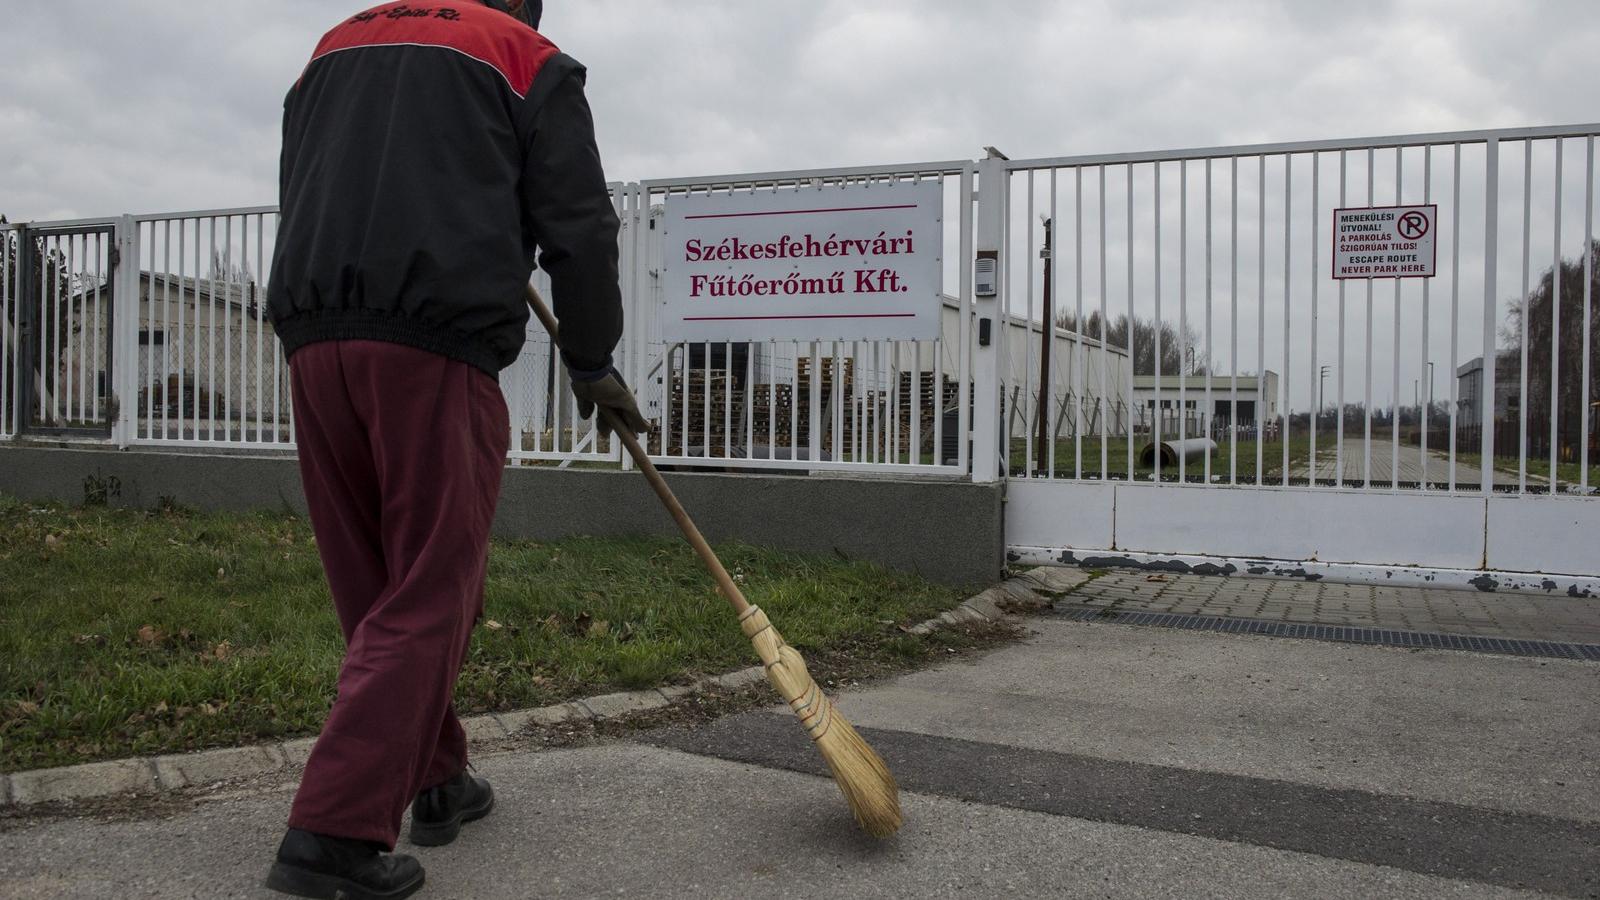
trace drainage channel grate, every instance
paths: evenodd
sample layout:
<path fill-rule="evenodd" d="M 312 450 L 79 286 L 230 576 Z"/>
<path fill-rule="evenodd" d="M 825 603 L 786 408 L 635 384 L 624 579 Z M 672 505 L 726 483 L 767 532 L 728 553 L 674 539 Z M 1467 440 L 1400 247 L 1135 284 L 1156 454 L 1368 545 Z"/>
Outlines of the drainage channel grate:
<path fill-rule="evenodd" d="M 1249 634 L 1395 647 L 1455 650 L 1519 656 L 1600 661 L 1600 645 L 1503 638 L 1482 637 L 1349 626 L 1338 626 L 1184 614 L 1118 610 L 1096 607 L 1058 605 L 1055 614 L 1073 621 L 1094 621 L 1115 624 L 1159 627 L 1238 634 Z"/>

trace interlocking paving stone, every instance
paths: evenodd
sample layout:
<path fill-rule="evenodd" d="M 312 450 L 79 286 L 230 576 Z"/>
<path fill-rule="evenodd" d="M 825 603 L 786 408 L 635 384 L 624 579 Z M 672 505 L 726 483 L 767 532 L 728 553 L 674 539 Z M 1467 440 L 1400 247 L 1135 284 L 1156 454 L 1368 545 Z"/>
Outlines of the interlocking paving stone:
<path fill-rule="evenodd" d="M 1139 610 L 1383 628 L 1387 629 L 1573 643 L 1600 643 L 1600 599 L 1569 598 L 1564 596 L 1484 595 L 1460 590 L 1376 585 L 1340 585 L 1314 582 L 1165 574 L 1155 583 L 1142 573 L 1112 573 L 1085 584 L 1071 595 L 1070 603 L 1121 610 Z"/>

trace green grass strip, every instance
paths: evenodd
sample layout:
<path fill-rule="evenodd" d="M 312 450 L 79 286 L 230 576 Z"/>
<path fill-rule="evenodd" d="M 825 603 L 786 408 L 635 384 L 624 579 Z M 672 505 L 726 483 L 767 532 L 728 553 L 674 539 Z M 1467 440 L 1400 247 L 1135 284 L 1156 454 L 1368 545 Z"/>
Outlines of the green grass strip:
<path fill-rule="evenodd" d="M 331 703 L 343 648 L 309 524 L 284 514 L 229 514 L 66 507 L 0 497 L 0 770 L 9 771 L 315 734 Z M 455 698 L 461 714 L 536 706 L 607 691 L 662 685 L 752 664 L 754 654 L 693 553 L 678 540 L 576 538 L 550 543 L 496 541 L 491 553 L 484 621 L 476 631 Z M 728 568 L 798 649 L 887 660 L 928 653 L 926 642 L 900 629 L 954 607 L 961 599 L 955 591 L 874 565 L 725 543 L 718 548 Z"/>

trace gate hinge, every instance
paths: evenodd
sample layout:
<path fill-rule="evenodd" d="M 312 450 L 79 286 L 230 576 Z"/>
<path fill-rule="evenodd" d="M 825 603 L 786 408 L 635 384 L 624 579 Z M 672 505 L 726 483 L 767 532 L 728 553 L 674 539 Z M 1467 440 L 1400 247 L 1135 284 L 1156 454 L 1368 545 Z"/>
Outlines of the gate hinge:
<path fill-rule="evenodd" d="M 121 253 L 119 248 L 114 245 L 108 248 L 108 254 L 109 264 L 113 269 L 120 264 Z"/>

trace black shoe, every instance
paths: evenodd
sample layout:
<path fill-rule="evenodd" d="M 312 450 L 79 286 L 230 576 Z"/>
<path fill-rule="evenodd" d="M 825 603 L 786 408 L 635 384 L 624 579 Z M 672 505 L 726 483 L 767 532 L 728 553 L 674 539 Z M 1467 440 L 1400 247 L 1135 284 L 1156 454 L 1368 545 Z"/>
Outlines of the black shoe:
<path fill-rule="evenodd" d="M 298 829 L 289 829 L 281 844 L 265 884 L 271 890 L 303 897 L 349 900 L 389 900 L 410 896 L 424 884 L 424 870 L 416 858 L 403 854 L 382 854 L 371 842 L 320 835 Z"/>
<path fill-rule="evenodd" d="M 444 784 L 421 791 L 412 804 L 412 820 L 409 836 L 411 843 L 421 846 L 441 846 L 451 843 L 458 835 L 462 824 L 483 818 L 493 809 L 495 801 L 493 792 L 488 782 L 465 770 Z"/>

